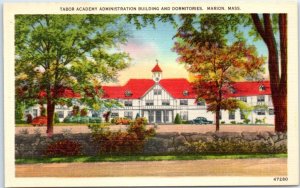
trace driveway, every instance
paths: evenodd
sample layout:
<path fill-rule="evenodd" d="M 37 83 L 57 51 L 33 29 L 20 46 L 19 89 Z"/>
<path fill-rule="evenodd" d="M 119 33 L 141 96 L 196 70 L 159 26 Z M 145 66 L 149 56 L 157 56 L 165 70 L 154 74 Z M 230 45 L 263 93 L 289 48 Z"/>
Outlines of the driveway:
<path fill-rule="evenodd" d="M 156 130 L 158 133 L 161 132 L 199 132 L 197 133 L 214 132 L 215 130 L 215 125 L 158 125 Z M 220 132 L 263 132 L 265 131 L 274 132 L 274 126 L 268 126 L 258 125 L 254 126 L 246 125 L 221 125 L 220 128 Z M 83 126 L 71 125 L 69 126 L 54 126 L 54 133 L 61 133 L 65 131 L 67 131 L 71 133 L 89 133 L 90 129 L 86 126 Z M 17 134 L 25 130 L 26 130 L 30 133 L 28 134 L 33 134 L 38 130 L 45 135 L 46 131 L 46 127 L 45 126 L 41 127 L 35 127 L 31 126 L 33 127 L 16 127 L 15 130 Z M 111 125 L 110 128 L 112 130 L 124 130 L 128 127 L 125 125 Z M 152 125 L 148 125 L 148 127 L 153 127 Z"/>
<path fill-rule="evenodd" d="M 287 158 L 268 158 L 266 159 L 225 159 L 203 160 L 177 161 L 148 161 L 126 162 L 109 162 L 87 163 L 64 163 L 42 164 L 26 164 L 16 165 L 16 177 L 101 177 L 148 176 L 272 176 L 274 177 L 287 176 Z"/>

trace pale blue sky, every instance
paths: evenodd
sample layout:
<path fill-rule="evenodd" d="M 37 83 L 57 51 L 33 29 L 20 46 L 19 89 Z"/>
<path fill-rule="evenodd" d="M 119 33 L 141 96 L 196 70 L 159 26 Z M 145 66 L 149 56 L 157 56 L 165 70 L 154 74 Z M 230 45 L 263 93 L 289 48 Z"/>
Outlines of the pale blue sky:
<path fill-rule="evenodd" d="M 187 78 L 188 74 L 184 68 L 184 66 L 176 61 L 178 55 L 174 52 L 172 50 L 175 40 L 172 39 L 175 34 L 176 34 L 176 30 L 171 23 L 156 22 L 156 26 L 154 29 L 152 25 L 142 28 L 141 30 L 137 30 L 134 25 L 129 25 L 131 38 L 130 37 L 126 46 L 122 47 L 125 51 L 129 53 L 132 58 L 131 62 L 130 67 L 125 70 L 120 72 L 119 80 L 121 84 L 125 83 L 131 78 L 151 78 L 151 70 L 156 63 L 157 58 L 163 70 L 163 78 L 180 78 L 184 77 Z M 247 38 L 248 44 L 253 44 L 256 46 L 258 54 L 267 57 L 267 49 L 263 41 L 260 40 L 255 42 L 251 37 Z M 241 29 L 245 30 L 247 34 L 250 28 L 245 28 L 241 27 Z M 268 72 L 266 65 L 266 73 Z"/>

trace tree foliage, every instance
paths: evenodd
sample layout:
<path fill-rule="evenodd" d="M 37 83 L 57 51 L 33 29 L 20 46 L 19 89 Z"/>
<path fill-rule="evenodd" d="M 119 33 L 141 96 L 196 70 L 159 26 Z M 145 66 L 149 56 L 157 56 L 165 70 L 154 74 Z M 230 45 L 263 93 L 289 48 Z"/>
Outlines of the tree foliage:
<path fill-rule="evenodd" d="M 124 69 L 127 65 L 129 58 L 127 54 L 117 50 L 118 44 L 125 44 L 128 34 L 126 29 L 124 20 L 118 15 L 16 15 L 15 34 L 16 58 L 16 98 L 23 100 L 34 100 L 37 104 L 37 100 L 47 103 L 48 132 L 52 133 L 52 124 L 55 104 L 70 104 L 70 100 L 66 99 L 61 92 L 66 88 L 71 88 L 74 93 L 80 94 L 82 102 L 92 106 L 96 103 L 101 103 L 101 83 L 114 80 L 117 75 L 118 71 Z M 43 98 L 39 97 L 42 90 L 46 93 Z"/>
<path fill-rule="evenodd" d="M 181 35 L 178 42 L 175 45 L 174 50 L 181 56 L 177 59 L 180 63 L 184 63 L 186 68 L 189 72 L 194 73 L 196 77 L 194 84 L 198 100 L 204 99 L 208 105 L 207 110 L 209 111 L 216 112 L 216 130 L 219 131 L 219 116 L 220 110 L 234 110 L 238 108 L 238 104 L 236 99 L 228 98 L 229 95 L 236 92 L 233 83 L 250 74 L 254 78 L 258 76 L 263 70 L 264 58 L 262 57 L 257 57 L 256 48 L 253 46 L 248 46 L 243 42 L 237 42 L 228 46 L 223 45 L 221 48 L 217 43 L 212 43 L 206 42 L 203 46 L 201 42 L 198 43 L 195 41 L 191 43 L 189 35 Z"/>
<path fill-rule="evenodd" d="M 190 44 L 200 43 L 204 46 L 207 41 L 213 44 L 217 44 L 221 47 L 225 45 L 230 45 L 237 41 L 251 42 L 251 38 L 254 41 L 261 40 L 266 44 L 268 51 L 268 64 L 269 74 L 272 96 L 272 101 L 274 106 L 275 120 L 275 131 L 280 132 L 287 132 L 287 67 L 288 63 L 287 58 L 287 14 L 184 14 L 180 15 L 171 15 L 167 16 L 163 15 L 142 16 L 140 19 L 136 18 L 141 16 L 136 15 L 130 17 L 138 27 L 137 21 L 139 20 L 144 24 L 153 24 L 154 16 L 158 20 L 164 19 L 164 21 L 168 19 L 177 27 L 178 25 L 176 37 L 183 37 L 188 38 Z M 176 17 L 180 17 L 180 22 L 177 21 Z M 141 27 L 142 24 L 138 25 Z"/>

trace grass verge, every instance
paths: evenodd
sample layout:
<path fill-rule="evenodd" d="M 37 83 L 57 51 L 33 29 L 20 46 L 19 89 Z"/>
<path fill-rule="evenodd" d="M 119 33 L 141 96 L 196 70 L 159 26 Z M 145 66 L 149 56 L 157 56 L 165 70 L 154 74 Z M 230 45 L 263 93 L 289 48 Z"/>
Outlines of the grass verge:
<path fill-rule="evenodd" d="M 193 160 L 216 159 L 237 159 L 260 158 L 286 158 L 288 154 L 248 154 L 244 155 L 162 155 L 164 156 L 158 155 L 151 155 L 153 156 L 148 155 L 144 155 L 122 156 L 83 156 L 67 157 L 39 158 L 26 158 L 16 159 L 15 162 L 17 164 L 23 164 L 46 163 L 60 163 L 83 162 L 110 162 L 133 161 L 159 161 L 182 160 Z"/>

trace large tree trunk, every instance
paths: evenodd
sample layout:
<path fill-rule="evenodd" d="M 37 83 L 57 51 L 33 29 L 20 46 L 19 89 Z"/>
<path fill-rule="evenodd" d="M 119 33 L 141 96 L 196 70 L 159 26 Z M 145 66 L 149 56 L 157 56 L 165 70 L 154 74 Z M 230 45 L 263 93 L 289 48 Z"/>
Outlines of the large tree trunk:
<path fill-rule="evenodd" d="M 48 100 L 47 103 L 47 130 L 46 132 L 48 137 L 51 137 L 53 134 L 53 123 L 54 115 L 55 105 L 52 101 Z"/>
<path fill-rule="evenodd" d="M 279 21 L 280 47 L 280 70 L 279 67 L 279 59 L 277 46 L 271 21 L 270 14 L 263 14 L 263 24 L 260 20 L 258 14 L 251 14 L 254 24 L 258 32 L 266 44 L 268 48 L 268 59 L 269 57 L 268 66 L 269 70 L 271 91 L 272 97 L 272 101 L 274 106 L 275 118 L 274 122 L 275 124 L 275 132 L 287 132 L 287 14 L 279 14 Z"/>
<path fill-rule="evenodd" d="M 279 94 L 275 110 L 275 131 L 278 132 L 287 132 L 287 63 L 288 65 L 287 58 L 287 14 L 279 14 L 279 23 L 280 43 L 280 50 L 281 70 L 281 79 L 280 81 L 278 91 L 279 89 Z"/>
<path fill-rule="evenodd" d="M 277 96 L 277 100 L 275 105 L 274 103 L 275 119 L 275 131 L 278 132 L 287 132 L 287 101 L 286 94 L 282 93 L 284 94 L 279 94 L 279 96 Z"/>
<path fill-rule="evenodd" d="M 218 104 L 217 106 L 215 119 L 216 127 L 216 131 L 218 132 L 220 128 L 220 107 Z"/>

